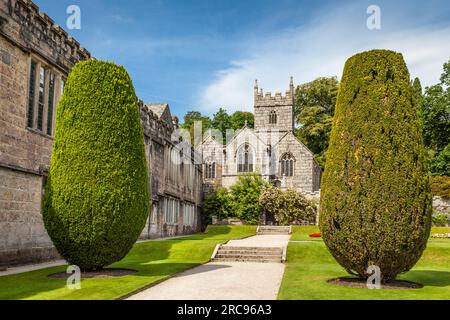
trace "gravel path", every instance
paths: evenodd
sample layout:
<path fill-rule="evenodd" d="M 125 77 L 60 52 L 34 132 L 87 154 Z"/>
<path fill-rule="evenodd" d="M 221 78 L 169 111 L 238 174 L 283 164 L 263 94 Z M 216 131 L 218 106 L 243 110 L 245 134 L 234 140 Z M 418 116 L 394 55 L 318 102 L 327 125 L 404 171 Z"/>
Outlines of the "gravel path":
<path fill-rule="evenodd" d="M 211 262 L 204 265 L 199 266 L 181 273 L 167 280 L 128 298 L 131 300 L 165 300 L 169 299 L 174 300 L 272 300 L 276 299 L 283 275 L 285 267 L 282 263 L 227 262 Z M 250 246 L 273 247 L 286 246 L 290 237 L 289 235 L 260 235 L 241 240 L 232 240 L 226 245 L 239 246 Z"/>

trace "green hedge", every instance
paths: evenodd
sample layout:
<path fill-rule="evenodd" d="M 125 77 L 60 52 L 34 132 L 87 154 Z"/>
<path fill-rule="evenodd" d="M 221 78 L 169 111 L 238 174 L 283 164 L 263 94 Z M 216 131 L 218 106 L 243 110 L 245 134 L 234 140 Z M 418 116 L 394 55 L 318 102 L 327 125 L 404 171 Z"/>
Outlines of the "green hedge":
<path fill-rule="evenodd" d="M 366 273 L 368 266 L 373 265 L 380 267 L 383 281 L 393 280 L 399 273 L 409 270 L 420 258 L 424 249 L 429 235 L 431 222 L 431 198 L 424 160 L 424 150 L 419 119 L 413 99 L 408 70 L 401 54 L 385 50 L 374 50 L 355 55 L 346 62 L 340 87 L 322 184 L 321 199 L 320 227 L 326 244 L 334 257 L 348 272 L 364 278 L 369 277 Z"/>
<path fill-rule="evenodd" d="M 147 168 L 144 150 L 143 134 L 135 91 L 129 76 L 125 69 L 111 63 L 93 60 L 76 64 L 68 77 L 62 98 L 57 109 L 55 135 L 49 178 L 45 190 L 43 216 L 46 228 L 57 249 L 65 259 L 83 269 L 97 269 L 122 259 L 132 247 L 144 227 L 149 210 L 149 199 Z"/>

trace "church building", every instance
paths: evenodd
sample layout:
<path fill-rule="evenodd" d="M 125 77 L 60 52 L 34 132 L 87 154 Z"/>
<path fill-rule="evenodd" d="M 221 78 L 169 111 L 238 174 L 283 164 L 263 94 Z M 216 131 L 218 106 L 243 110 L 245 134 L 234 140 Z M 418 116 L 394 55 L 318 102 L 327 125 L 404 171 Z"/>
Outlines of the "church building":
<path fill-rule="evenodd" d="M 211 133 L 207 135 L 200 147 L 204 166 L 204 185 L 230 187 L 235 183 L 240 174 L 252 172 L 260 174 L 263 179 L 283 188 L 291 188 L 308 195 L 315 195 L 319 190 L 320 186 L 321 170 L 314 158 L 314 154 L 301 142 L 294 136 L 294 114 L 295 94 L 293 80 L 291 76 L 289 90 L 283 95 L 278 91 L 274 96 L 269 92 L 263 92 L 255 80 L 254 91 L 254 108 L 255 124 L 254 129 L 245 126 L 226 139 L 226 144 L 222 143 L 223 137 Z"/>

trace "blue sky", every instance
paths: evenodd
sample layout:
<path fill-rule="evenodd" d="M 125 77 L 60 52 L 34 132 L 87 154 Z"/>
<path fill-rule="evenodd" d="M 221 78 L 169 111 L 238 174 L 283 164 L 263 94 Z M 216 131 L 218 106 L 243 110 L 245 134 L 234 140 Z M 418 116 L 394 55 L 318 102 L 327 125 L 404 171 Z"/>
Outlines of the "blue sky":
<path fill-rule="evenodd" d="M 67 7 L 74 4 L 81 8 L 81 30 L 67 31 L 97 58 L 113 61 L 126 67 L 132 77 L 138 97 L 147 102 L 168 102 L 171 106 L 172 113 L 181 117 L 189 110 L 197 110 L 210 116 L 220 107 L 226 107 L 229 111 L 242 110 L 252 111 L 253 80 L 257 77 L 261 87 L 270 91 L 285 91 L 292 75 L 296 84 L 310 81 L 320 76 L 340 76 L 346 59 L 355 53 L 375 48 L 392 49 L 403 53 L 412 77 L 418 76 L 425 86 L 438 82 L 442 68 L 442 64 L 450 59 L 450 4 L 449 0 L 435 1 L 364 1 L 311 1 L 291 0 L 281 1 L 249 0 L 245 1 L 221 0 L 188 1 L 138 0 L 33 0 L 40 8 L 66 29 Z M 373 3 L 381 8 L 381 30 L 369 30 L 366 25 L 367 7 Z"/>

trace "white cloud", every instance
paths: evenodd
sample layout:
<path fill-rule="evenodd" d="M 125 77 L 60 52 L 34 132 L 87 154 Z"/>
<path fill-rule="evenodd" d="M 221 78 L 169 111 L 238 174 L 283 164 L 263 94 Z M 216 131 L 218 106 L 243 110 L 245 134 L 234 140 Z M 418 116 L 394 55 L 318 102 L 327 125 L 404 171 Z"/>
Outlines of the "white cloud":
<path fill-rule="evenodd" d="M 255 78 L 259 79 L 260 86 L 269 91 L 284 91 L 288 88 L 289 76 L 294 76 L 295 84 L 310 81 L 320 76 L 340 76 L 346 60 L 355 53 L 376 48 L 389 49 L 403 53 L 412 78 L 418 76 L 424 86 L 438 82 L 443 65 L 450 57 L 450 27 L 416 26 L 411 27 L 411 20 L 404 21 L 393 15 L 386 17 L 392 21 L 382 21 L 382 30 L 371 31 L 366 28 L 366 7 L 353 5 L 324 13 L 307 27 L 286 30 L 275 36 L 253 40 L 248 43 L 247 58 L 231 62 L 229 68 L 217 71 L 215 80 L 205 86 L 199 94 L 200 106 L 203 112 L 212 113 L 220 106 L 226 106 L 229 111 L 242 110 L 253 111 L 253 83 Z M 383 27 L 383 25 L 395 26 L 395 30 L 391 27 Z"/>

